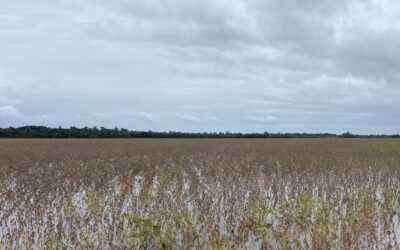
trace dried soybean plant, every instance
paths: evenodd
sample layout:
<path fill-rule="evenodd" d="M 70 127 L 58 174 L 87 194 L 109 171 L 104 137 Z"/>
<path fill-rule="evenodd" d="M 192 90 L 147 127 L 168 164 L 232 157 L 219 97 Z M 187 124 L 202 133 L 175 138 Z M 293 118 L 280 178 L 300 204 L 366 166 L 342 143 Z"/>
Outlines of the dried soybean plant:
<path fill-rule="evenodd" d="M 0 249 L 118 248 L 227 249 L 235 248 L 266 249 L 319 249 L 400 248 L 400 141 L 376 139 L 133 139 L 126 140 L 0 140 Z"/>

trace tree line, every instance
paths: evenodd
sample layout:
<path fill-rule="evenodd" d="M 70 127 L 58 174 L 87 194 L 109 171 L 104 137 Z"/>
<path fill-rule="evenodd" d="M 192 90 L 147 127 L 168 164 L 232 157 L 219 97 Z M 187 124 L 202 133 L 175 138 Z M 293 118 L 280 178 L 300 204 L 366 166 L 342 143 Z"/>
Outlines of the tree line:
<path fill-rule="evenodd" d="M 43 126 L 25 126 L 16 128 L 12 127 L 6 128 L 0 128 L 0 138 L 336 138 L 400 138 L 400 134 L 392 135 L 358 135 L 348 132 L 339 135 L 330 133 L 270 133 L 266 132 L 262 133 L 242 133 L 220 132 L 204 132 L 200 133 L 188 132 L 179 132 L 173 131 L 165 132 L 143 131 L 133 131 L 122 128 L 115 128 L 111 129 L 102 127 L 87 127 L 79 128 L 75 127 L 65 128 L 60 127 L 56 128 L 51 128 Z"/>

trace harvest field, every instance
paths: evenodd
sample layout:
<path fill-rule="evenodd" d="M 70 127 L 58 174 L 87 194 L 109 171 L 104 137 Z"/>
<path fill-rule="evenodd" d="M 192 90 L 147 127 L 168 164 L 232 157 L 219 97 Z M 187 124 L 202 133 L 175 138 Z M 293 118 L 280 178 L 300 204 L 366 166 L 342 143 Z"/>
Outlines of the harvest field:
<path fill-rule="evenodd" d="M 390 139 L 126 139 L 116 140 L 0 140 L 0 249 L 44 249 L 80 248 L 189 249 L 288 249 L 400 249 L 400 140 Z"/>

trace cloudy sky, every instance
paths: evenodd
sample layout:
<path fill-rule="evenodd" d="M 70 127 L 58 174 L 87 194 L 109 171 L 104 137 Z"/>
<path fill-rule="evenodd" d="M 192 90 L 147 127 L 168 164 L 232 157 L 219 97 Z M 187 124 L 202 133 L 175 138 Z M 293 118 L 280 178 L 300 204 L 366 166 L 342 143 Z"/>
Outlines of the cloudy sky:
<path fill-rule="evenodd" d="M 201 0 L 158 0 L 13 0 L 0 2 L 0 127 L 27 125 L 66 126 L 88 126 L 123 127 L 136 130 L 178 131 L 307 132 L 400 133 L 400 2 L 396 0 Z"/>

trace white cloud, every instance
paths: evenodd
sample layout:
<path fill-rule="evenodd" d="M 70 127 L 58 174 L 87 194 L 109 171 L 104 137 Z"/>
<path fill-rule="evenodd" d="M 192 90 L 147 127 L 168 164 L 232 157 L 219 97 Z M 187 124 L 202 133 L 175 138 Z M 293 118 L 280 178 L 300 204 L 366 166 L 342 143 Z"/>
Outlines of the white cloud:
<path fill-rule="evenodd" d="M 276 123 L 278 119 L 274 116 L 261 116 L 252 115 L 248 115 L 243 117 L 243 119 L 247 121 L 252 122 L 266 124 L 274 124 Z"/>
<path fill-rule="evenodd" d="M 16 105 L 21 104 L 24 102 L 20 99 L 9 99 L 4 97 L 0 97 L 0 105 Z"/>
<path fill-rule="evenodd" d="M 16 125 L 14 126 L 31 125 L 36 125 L 34 124 L 41 125 L 47 123 L 51 118 L 52 117 L 47 114 L 36 115 L 32 115 L 28 116 L 20 112 L 16 107 L 12 106 L 0 106 L 0 126 L 9 126 Z M 9 121 L 9 123 L 4 123 L 4 121 Z"/>
<path fill-rule="evenodd" d="M 210 116 L 206 116 L 208 117 L 204 117 L 204 120 L 209 121 L 214 121 L 215 122 L 220 121 L 220 119 L 216 117 Z"/>
<path fill-rule="evenodd" d="M 202 119 L 198 117 L 188 114 L 186 114 L 176 113 L 176 116 L 180 119 L 185 121 L 194 123 L 198 123 L 202 122 Z"/>
<path fill-rule="evenodd" d="M 92 114 L 94 115 L 93 116 L 100 119 L 108 121 L 109 120 L 112 118 L 112 115 L 108 113 L 96 112 Z"/>
<path fill-rule="evenodd" d="M 5 119 L 13 119 L 22 120 L 26 120 L 26 116 L 19 112 L 16 107 L 10 106 L 1 106 L 0 109 L 0 118 Z"/>
<path fill-rule="evenodd" d="M 155 120 L 154 116 L 152 114 L 145 112 L 129 112 L 131 113 L 127 113 L 132 117 L 133 117 L 137 119 L 144 120 L 152 122 L 156 121 Z"/>
<path fill-rule="evenodd" d="M 38 115 L 30 116 L 29 119 L 35 121 L 48 121 L 51 117 L 50 115 L 46 114 L 41 114 L 43 115 Z"/>

